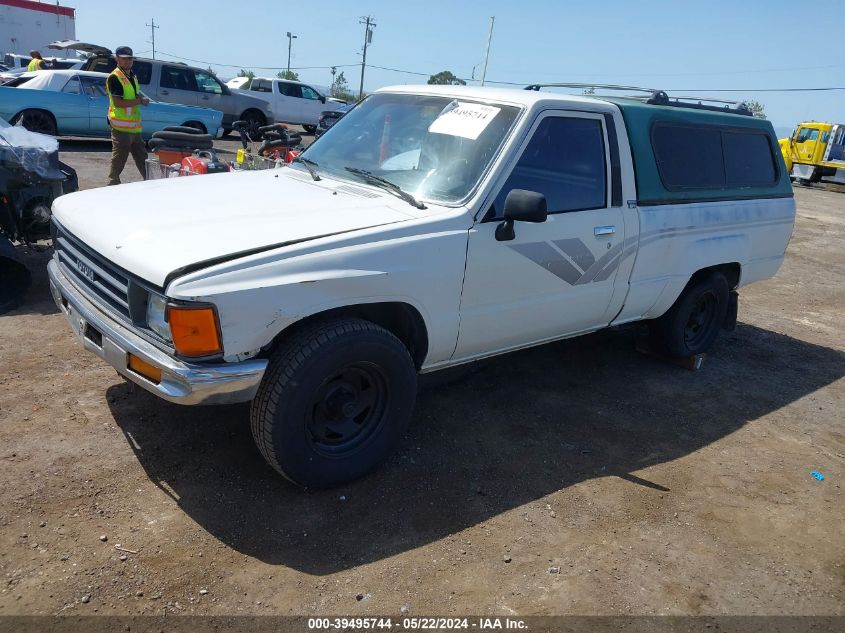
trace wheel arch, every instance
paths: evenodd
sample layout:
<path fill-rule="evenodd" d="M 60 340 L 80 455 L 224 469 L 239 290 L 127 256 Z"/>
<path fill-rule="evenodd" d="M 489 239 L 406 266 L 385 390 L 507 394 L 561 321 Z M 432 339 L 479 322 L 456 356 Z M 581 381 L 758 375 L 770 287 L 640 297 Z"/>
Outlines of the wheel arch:
<path fill-rule="evenodd" d="M 52 120 L 56 130 L 59 132 L 58 120 L 54 113 L 48 109 L 41 107 L 27 107 L 22 109 L 10 118 L 9 122 L 13 124 L 12 122 L 17 122 L 22 115 L 26 112 L 34 111 L 41 112 L 49 116 Z"/>
<path fill-rule="evenodd" d="M 402 342 L 408 350 L 418 371 L 421 367 L 428 353 L 429 343 L 428 330 L 423 317 L 417 308 L 408 303 L 397 301 L 345 305 L 308 315 L 280 332 L 272 341 L 271 350 L 301 329 L 317 322 L 340 318 L 361 318 L 372 322 L 388 330 Z"/>
<path fill-rule="evenodd" d="M 684 290 L 692 284 L 702 278 L 714 272 L 719 272 L 724 275 L 727 280 L 730 289 L 734 290 L 738 287 L 741 277 L 741 264 L 737 262 L 730 262 L 707 267 L 697 270 L 691 277 L 684 288 Z"/>
<path fill-rule="evenodd" d="M 199 130 L 204 134 L 208 134 L 208 128 L 200 121 L 191 119 L 181 124 L 182 126 L 187 127 L 191 127 Z"/>

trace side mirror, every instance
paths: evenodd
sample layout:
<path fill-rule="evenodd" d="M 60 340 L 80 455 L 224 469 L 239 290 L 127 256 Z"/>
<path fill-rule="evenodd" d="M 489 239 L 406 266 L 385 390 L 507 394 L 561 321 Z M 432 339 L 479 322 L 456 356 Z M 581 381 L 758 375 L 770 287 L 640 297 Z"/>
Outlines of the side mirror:
<path fill-rule="evenodd" d="M 515 236 L 514 227 L 514 221 L 520 221 L 538 223 L 546 222 L 547 216 L 547 203 L 544 195 L 536 192 L 518 189 L 513 189 L 507 194 L 503 209 L 504 221 L 496 227 L 495 236 L 497 241 L 506 241 L 513 240 Z"/>
<path fill-rule="evenodd" d="M 324 105 L 326 102 L 326 97 L 321 95 L 319 99 Z"/>

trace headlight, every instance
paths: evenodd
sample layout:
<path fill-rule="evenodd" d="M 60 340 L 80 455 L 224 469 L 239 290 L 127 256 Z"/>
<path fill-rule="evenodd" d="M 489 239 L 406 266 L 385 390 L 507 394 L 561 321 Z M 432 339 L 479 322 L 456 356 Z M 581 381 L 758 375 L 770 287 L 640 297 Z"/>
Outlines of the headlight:
<path fill-rule="evenodd" d="M 146 316 L 147 326 L 160 337 L 168 342 L 172 341 L 170 329 L 166 319 L 167 299 L 163 296 L 151 292 L 148 298 Z"/>

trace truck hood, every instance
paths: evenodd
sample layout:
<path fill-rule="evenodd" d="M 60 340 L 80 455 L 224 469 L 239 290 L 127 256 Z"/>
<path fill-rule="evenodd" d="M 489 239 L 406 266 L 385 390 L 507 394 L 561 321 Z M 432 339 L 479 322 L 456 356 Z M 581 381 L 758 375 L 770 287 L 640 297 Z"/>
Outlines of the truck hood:
<path fill-rule="evenodd" d="M 300 180 L 303 173 L 284 168 L 243 173 L 229 173 L 148 181 L 85 191 L 60 197 L 53 203 L 53 215 L 60 225 L 93 250 L 123 269 L 159 287 L 164 287 L 169 274 L 184 268 L 226 260 L 240 255 L 350 231 L 405 221 L 418 216 L 417 210 L 395 197 L 326 178 L 318 182 Z"/>

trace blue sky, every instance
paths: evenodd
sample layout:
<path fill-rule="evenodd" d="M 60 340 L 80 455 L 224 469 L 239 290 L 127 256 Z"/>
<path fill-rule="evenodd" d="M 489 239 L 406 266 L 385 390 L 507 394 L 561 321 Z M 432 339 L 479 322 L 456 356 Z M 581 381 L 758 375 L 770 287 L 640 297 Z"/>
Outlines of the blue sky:
<path fill-rule="evenodd" d="M 431 0 L 424 2 L 393 0 L 297 2 L 258 0 L 240 3 L 244 15 L 238 16 L 238 3 L 227 1 L 180 2 L 157 0 L 109 4 L 99 0 L 62 0 L 62 4 L 77 8 L 76 38 L 111 47 L 128 43 L 138 53 L 151 50 L 149 21 L 155 17 L 157 58 L 189 58 L 213 67 L 222 79 L 236 75 L 239 68 L 274 67 L 282 69 L 287 65 L 287 30 L 295 34 L 291 63 L 304 81 L 327 86 L 332 79 L 328 68 L 302 68 L 337 65 L 357 92 L 364 30 L 360 17 L 371 14 L 377 23 L 368 55 L 364 87 L 367 92 L 386 85 L 426 82 L 427 75 L 448 69 L 463 79 L 480 75 L 491 15 L 495 21 L 487 73 L 487 81 L 615 83 L 682 91 L 686 94 L 760 100 L 775 127 L 787 128 L 802 120 L 845 121 L 845 91 L 805 93 L 753 92 L 751 88 L 845 87 L 845 59 L 842 54 L 845 28 L 845 3 L 841 0 L 698 0 L 605 0 L 601 2 L 539 1 L 466 3 Z M 369 65 L 424 73 L 420 76 L 373 68 Z M 741 89 L 738 93 L 710 93 L 714 89 Z M 125 11 L 111 12 L 110 7 L 125 7 Z"/>

